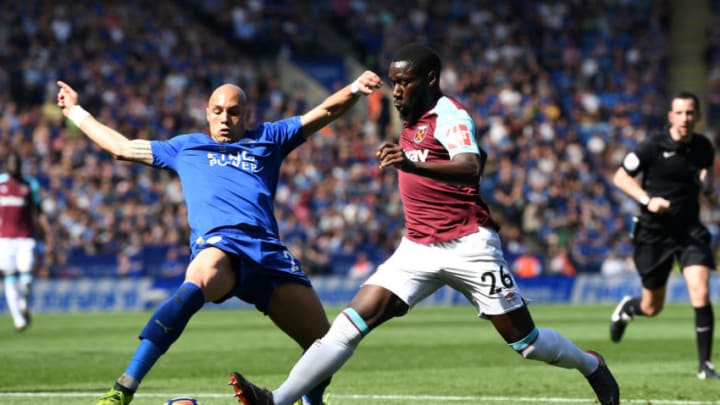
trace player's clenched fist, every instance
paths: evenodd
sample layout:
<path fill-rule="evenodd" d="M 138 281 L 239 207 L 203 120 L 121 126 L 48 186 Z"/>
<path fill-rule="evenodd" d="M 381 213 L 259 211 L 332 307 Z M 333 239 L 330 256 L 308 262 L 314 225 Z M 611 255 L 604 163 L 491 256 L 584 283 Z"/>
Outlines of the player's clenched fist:
<path fill-rule="evenodd" d="M 364 71 L 352 84 L 352 94 L 359 94 L 368 95 L 374 91 L 382 87 L 382 81 L 380 77 L 375 73 L 371 71 Z"/>
<path fill-rule="evenodd" d="M 78 95 L 76 91 L 66 83 L 62 81 L 56 81 L 59 88 L 57 96 L 57 105 L 61 108 L 64 115 L 68 116 L 70 109 L 77 104 L 78 99 Z"/>
<path fill-rule="evenodd" d="M 78 104 L 78 95 L 76 91 L 66 83 L 62 81 L 56 81 L 59 88 L 57 97 L 58 101 L 58 106 L 61 108 L 63 115 L 73 122 L 77 127 L 80 127 L 81 122 L 91 115 Z"/>
<path fill-rule="evenodd" d="M 382 168 L 393 166 L 400 168 L 405 164 L 406 158 L 403 151 L 401 147 L 397 144 L 386 142 L 381 145 L 377 150 L 376 155 L 379 161 L 379 167 Z"/>

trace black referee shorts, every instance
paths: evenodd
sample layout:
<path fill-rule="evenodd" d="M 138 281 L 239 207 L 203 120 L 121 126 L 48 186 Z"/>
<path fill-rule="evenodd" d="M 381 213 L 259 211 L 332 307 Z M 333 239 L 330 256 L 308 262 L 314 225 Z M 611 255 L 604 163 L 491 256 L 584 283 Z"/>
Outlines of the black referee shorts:
<path fill-rule="evenodd" d="M 650 290 L 655 290 L 665 286 L 676 260 L 682 269 L 692 265 L 704 265 L 714 270 L 715 266 L 714 254 L 711 249 L 711 236 L 707 228 L 700 223 L 691 224 L 686 226 L 668 229 L 668 228 L 644 225 L 636 222 L 633 234 L 634 256 L 634 261 L 641 278 L 643 287 Z"/>

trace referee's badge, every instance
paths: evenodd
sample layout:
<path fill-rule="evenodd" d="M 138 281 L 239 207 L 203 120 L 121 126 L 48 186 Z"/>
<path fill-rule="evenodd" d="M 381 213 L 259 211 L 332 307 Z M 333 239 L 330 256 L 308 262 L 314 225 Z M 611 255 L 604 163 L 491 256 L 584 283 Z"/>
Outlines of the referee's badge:
<path fill-rule="evenodd" d="M 624 157 L 623 165 L 626 169 L 630 171 L 634 171 L 638 169 L 640 165 L 640 160 L 638 156 L 633 152 L 632 152 L 628 154 L 627 154 L 625 158 Z"/>

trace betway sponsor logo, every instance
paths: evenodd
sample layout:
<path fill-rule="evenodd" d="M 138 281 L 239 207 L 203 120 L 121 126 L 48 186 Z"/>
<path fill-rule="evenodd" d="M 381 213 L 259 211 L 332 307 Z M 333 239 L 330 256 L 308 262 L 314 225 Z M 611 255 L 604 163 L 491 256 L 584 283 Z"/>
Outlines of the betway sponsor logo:
<path fill-rule="evenodd" d="M 429 150 L 425 149 L 426 150 L 416 150 L 406 151 L 405 154 L 407 158 L 411 161 L 416 162 L 424 162 L 426 161 L 428 156 Z"/>

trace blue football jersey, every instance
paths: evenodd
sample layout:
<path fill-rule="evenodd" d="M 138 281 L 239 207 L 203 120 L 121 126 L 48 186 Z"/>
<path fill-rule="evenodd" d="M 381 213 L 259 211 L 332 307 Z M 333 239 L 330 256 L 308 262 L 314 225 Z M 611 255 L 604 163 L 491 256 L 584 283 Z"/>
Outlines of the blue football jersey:
<path fill-rule="evenodd" d="M 285 156 L 304 142 L 300 118 L 298 116 L 274 122 L 263 124 L 246 132 L 243 138 L 233 143 L 219 143 L 203 132 L 179 135 L 165 141 L 152 141 L 153 166 L 175 171 L 180 179 L 189 217 L 189 223 L 193 237 L 203 236 L 213 229 L 241 224 L 256 226 L 274 235 L 278 236 L 278 228 L 274 213 L 274 197 L 277 186 L 280 166 Z"/>

